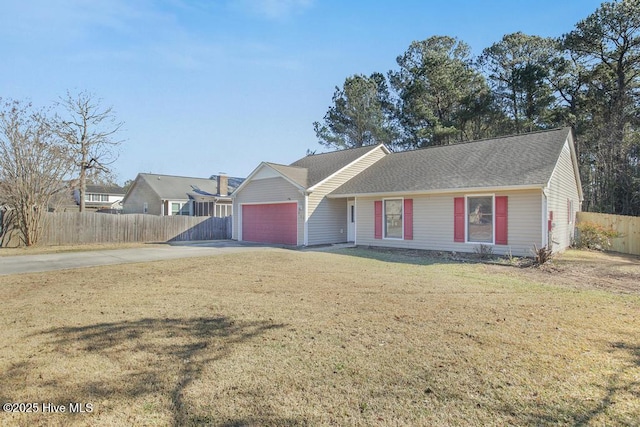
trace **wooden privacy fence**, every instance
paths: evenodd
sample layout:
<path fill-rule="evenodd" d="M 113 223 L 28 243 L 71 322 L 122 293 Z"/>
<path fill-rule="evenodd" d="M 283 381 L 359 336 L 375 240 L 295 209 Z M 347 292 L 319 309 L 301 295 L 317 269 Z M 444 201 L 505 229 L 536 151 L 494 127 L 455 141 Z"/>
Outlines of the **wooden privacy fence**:
<path fill-rule="evenodd" d="M 577 222 L 591 222 L 611 229 L 617 232 L 621 236 L 612 239 L 612 245 L 610 250 L 617 252 L 638 255 L 640 255 L 640 217 L 625 216 L 619 215 L 585 212 L 577 212 Z"/>
<path fill-rule="evenodd" d="M 158 242 L 230 239 L 231 237 L 232 217 L 221 218 L 209 217 L 167 216 L 160 216 L 140 214 L 124 214 L 118 215 L 91 213 L 69 212 L 47 213 L 45 229 L 38 245 L 64 245 L 98 243 Z"/>

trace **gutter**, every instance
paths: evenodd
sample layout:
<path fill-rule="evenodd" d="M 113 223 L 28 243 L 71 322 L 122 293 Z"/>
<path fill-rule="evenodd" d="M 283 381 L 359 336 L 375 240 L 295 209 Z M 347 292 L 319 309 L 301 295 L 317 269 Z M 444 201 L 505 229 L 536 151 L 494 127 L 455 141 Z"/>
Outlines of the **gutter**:
<path fill-rule="evenodd" d="M 486 192 L 512 191 L 523 190 L 538 190 L 547 188 L 541 184 L 535 185 L 518 185 L 494 187 L 476 187 L 456 188 L 427 190 L 403 190 L 382 192 L 360 193 L 329 194 L 325 197 L 334 199 L 343 198 L 368 197 L 397 196 L 410 194 L 415 195 L 448 194 L 453 193 Z"/>

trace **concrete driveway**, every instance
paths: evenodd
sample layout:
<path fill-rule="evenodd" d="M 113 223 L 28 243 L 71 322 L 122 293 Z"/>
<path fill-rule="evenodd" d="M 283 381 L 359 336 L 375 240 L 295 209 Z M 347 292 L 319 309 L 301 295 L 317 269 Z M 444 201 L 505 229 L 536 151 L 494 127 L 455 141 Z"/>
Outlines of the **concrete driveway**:
<path fill-rule="evenodd" d="M 117 264 L 145 262 L 161 260 L 206 256 L 272 249 L 274 248 L 262 245 L 240 243 L 233 241 L 225 240 L 221 241 L 184 242 L 169 244 L 152 244 L 147 247 L 122 249 L 90 250 L 79 252 L 66 252 L 46 254 L 6 256 L 0 258 L 0 275 L 40 272 Z"/>

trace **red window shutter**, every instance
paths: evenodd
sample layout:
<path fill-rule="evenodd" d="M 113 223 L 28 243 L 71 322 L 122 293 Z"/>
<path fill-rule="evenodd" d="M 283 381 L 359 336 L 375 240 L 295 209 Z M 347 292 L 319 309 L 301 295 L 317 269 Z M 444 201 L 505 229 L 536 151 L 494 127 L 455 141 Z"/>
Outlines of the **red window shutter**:
<path fill-rule="evenodd" d="M 382 201 L 374 201 L 374 239 L 382 239 Z"/>
<path fill-rule="evenodd" d="M 495 243 L 501 245 L 506 245 L 508 241 L 508 196 L 495 196 L 495 211 L 496 209 L 495 218 L 496 229 L 495 232 Z"/>
<path fill-rule="evenodd" d="M 413 199 L 404 199 L 404 240 L 413 240 Z"/>
<path fill-rule="evenodd" d="M 455 197 L 454 200 L 454 242 L 465 242 L 465 197 Z"/>

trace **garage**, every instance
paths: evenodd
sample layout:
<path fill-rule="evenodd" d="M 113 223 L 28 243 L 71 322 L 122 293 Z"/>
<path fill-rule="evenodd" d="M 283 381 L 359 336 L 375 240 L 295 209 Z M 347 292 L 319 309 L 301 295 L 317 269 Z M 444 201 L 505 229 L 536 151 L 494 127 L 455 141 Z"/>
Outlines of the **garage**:
<path fill-rule="evenodd" d="M 297 245 L 297 203 L 278 203 L 274 204 L 248 204 L 242 205 L 242 241 L 279 244 Z"/>

